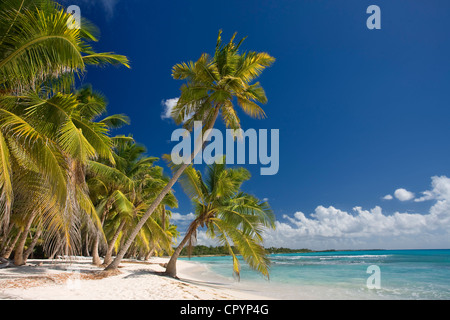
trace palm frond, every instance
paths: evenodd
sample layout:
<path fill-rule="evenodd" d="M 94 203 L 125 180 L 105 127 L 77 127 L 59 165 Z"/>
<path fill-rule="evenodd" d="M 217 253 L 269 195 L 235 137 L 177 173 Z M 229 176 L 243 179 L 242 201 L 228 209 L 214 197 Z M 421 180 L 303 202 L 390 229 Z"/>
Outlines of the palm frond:
<path fill-rule="evenodd" d="M 91 160 L 87 161 L 88 166 L 88 170 L 92 171 L 94 174 L 114 183 L 120 184 L 124 186 L 128 189 L 132 189 L 134 184 L 132 179 L 122 172 L 114 168 L 102 163 Z"/>
<path fill-rule="evenodd" d="M 3 226 L 7 226 L 9 222 L 13 200 L 12 173 L 12 171 L 10 159 L 10 155 L 6 141 L 1 130 L 0 131 L 0 192 L 1 190 L 0 199 L 0 232 L 3 228 Z"/>
<path fill-rule="evenodd" d="M 186 194 L 190 197 L 199 199 L 200 201 L 204 200 L 206 188 L 202 180 L 202 176 L 200 172 L 195 169 L 191 166 L 187 167 L 180 178 L 180 182 Z"/>
<path fill-rule="evenodd" d="M 87 64 L 100 65 L 110 64 L 130 66 L 127 57 L 109 52 L 97 54 L 87 42 L 98 40 L 95 35 L 97 30 L 92 24 L 84 20 L 80 28 L 70 28 L 69 23 L 73 16 L 66 12 L 61 6 L 50 0 L 38 0 L 34 1 L 26 0 L 18 1 L 4 0 L 0 9 L 0 35 L 0 84 L 3 88 L 17 92 L 36 87 L 43 82 L 54 83 L 57 78 L 62 77 L 73 84 L 74 76 L 65 77 L 65 75 L 83 72 Z"/>
<path fill-rule="evenodd" d="M 130 120 L 129 117 L 123 114 L 115 114 L 117 115 L 112 115 L 105 118 L 100 121 L 100 123 L 105 124 L 107 127 L 112 128 L 119 128 L 125 125 L 129 125 L 130 124 Z"/>

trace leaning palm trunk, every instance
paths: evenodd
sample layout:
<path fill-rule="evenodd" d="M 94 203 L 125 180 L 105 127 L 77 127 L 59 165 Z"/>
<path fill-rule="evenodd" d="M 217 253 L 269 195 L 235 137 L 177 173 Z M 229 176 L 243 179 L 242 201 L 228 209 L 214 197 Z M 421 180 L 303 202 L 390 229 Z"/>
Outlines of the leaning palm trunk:
<path fill-rule="evenodd" d="M 18 232 L 16 236 L 13 240 L 11 244 L 6 249 L 2 256 L 2 258 L 9 259 L 10 256 L 15 247 L 18 240 L 22 233 L 23 232 L 19 231 Z"/>
<path fill-rule="evenodd" d="M 116 242 L 125 225 L 126 221 L 127 220 L 123 219 L 120 225 L 116 231 L 108 246 L 107 252 L 104 259 L 104 265 L 108 265 L 111 263 L 112 259 L 112 255 L 115 245 Z"/>
<path fill-rule="evenodd" d="M 99 254 L 99 239 L 100 235 L 97 234 L 94 239 L 94 242 L 92 250 L 92 255 L 93 259 L 92 264 L 98 266 L 102 263 L 101 262 Z"/>
<path fill-rule="evenodd" d="M 20 266 L 25 264 L 24 255 L 24 249 L 28 234 L 29 231 L 31 227 L 33 221 L 38 211 L 34 210 L 28 219 L 26 226 L 22 233 L 18 243 L 16 247 L 14 258 L 14 263 L 16 266 Z"/>
<path fill-rule="evenodd" d="M 146 255 L 144 258 L 145 261 L 149 260 L 152 255 L 154 254 L 155 250 L 155 248 L 152 248 Z"/>
<path fill-rule="evenodd" d="M 196 219 L 190 226 L 187 233 L 174 252 L 171 257 L 166 267 L 166 269 L 165 274 L 171 277 L 177 278 L 176 277 L 177 272 L 176 270 L 176 266 L 177 260 L 182 250 L 187 243 L 187 242 L 191 240 L 192 237 L 196 231 L 199 225 L 199 224 Z"/>
<path fill-rule="evenodd" d="M 201 149 L 200 147 L 191 154 L 190 163 L 184 163 L 180 166 L 166 186 L 163 189 L 150 206 L 149 208 L 135 227 L 125 243 L 117 255 L 113 262 L 109 264 L 105 270 L 110 270 L 117 269 L 120 263 L 136 237 L 141 229 L 152 214 L 160 204 L 164 198 L 166 196 L 185 170 L 190 164 Z M 220 110 L 220 106 L 216 106 L 213 117 L 205 132 L 213 128 L 216 120 L 218 116 Z M 201 138 L 204 138 L 201 144 L 202 148 L 209 135 L 207 135 Z"/>
<path fill-rule="evenodd" d="M 0 256 L 3 257 L 3 255 L 9 244 L 10 239 L 9 238 L 10 233 L 11 233 L 13 226 L 14 225 L 10 223 L 6 230 L 3 230 L 3 234 L 1 238 L 0 239 Z"/>
<path fill-rule="evenodd" d="M 39 228 L 36 233 L 30 245 L 24 253 L 23 255 L 24 263 L 26 263 L 28 258 L 32 253 L 42 233 L 42 228 Z"/>
<path fill-rule="evenodd" d="M 92 263 L 97 266 L 101 266 L 101 262 L 99 254 L 99 249 L 100 235 L 98 232 L 95 236 L 93 246 L 92 253 L 93 261 Z M 101 226 L 103 229 L 104 222 L 106 218 L 106 216 L 109 211 L 108 207 L 107 205 L 107 209 L 103 211 L 101 222 Z"/>

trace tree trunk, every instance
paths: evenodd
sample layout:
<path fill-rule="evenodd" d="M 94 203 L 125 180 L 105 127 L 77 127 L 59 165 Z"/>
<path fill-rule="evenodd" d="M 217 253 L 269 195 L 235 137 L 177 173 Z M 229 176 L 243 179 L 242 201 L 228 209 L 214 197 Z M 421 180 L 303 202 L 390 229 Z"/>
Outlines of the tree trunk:
<path fill-rule="evenodd" d="M 99 250 L 99 237 L 101 237 L 97 234 L 95 237 L 93 246 L 92 251 L 92 255 L 93 259 L 92 264 L 96 265 L 97 266 L 101 265 L 101 261 L 99 255 L 98 248 Z"/>
<path fill-rule="evenodd" d="M 101 262 L 99 254 L 99 244 L 100 238 L 99 240 L 100 235 L 97 233 L 94 240 L 92 256 L 93 256 L 93 261 L 92 263 L 97 266 L 101 266 Z M 101 226 L 103 230 L 103 228 L 104 222 L 108 213 L 110 209 L 110 204 L 107 203 L 106 208 L 103 212 L 101 220 Z"/>
<path fill-rule="evenodd" d="M 134 246 L 133 250 L 130 255 L 131 259 L 135 259 L 137 254 L 137 246 Z"/>
<path fill-rule="evenodd" d="M 165 206 L 163 206 L 162 211 L 162 220 L 161 225 L 162 223 L 162 228 L 165 232 L 165 227 L 166 215 L 166 211 Z"/>
<path fill-rule="evenodd" d="M 1 246 L 0 249 L 1 249 L 0 253 L 0 257 L 3 257 L 9 247 L 9 243 L 11 242 L 10 233 L 11 233 L 13 228 L 13 224 L 11 223 L 10 223 L 6 231 L 4 229 L 4 233 L 0 242 Z"/>
<path fill-rule="evenodd" d="M 112 255 L 114 248 L 115 243 L 117 240 L 125 224 L 126 220 L 124 218 L 121 223 L 115 233 L 108 246 L 107 252 L 104 259 L 104 265 L 109 265 L 112 261 Z"/>
<path fill-rule="evenodd" d="M 88 257 L 90 256 L 89 249 L 89 232 L 86 231 L 85 236 L 85 241 L 84 256 Z"/>
<path fill-rule="evenodd" d="M 14 258 L 14 263 L 16 266 L 20 266 L 25 264 L 24 255 L 24 249 L 29 231 L 31 227 L 32 223 L 34 219 L 37 214 L 37 211 L 33 211 L 29 217 L 24 230 L 22 233 L 16 248 Z"/>
<path fill-rule="evenodd" d="M 155 252 L 155 248 L 152 248 L 147 254 L 144 258 L 144 260 L 149 260 L 149 259 L 153 254 Z"/>
<path fill-rule="evenodd" d="M 3 234 L 0 240 L 0 256 L 3 257 L 3 255 L 7 249 L 10 241 L 12 239 L 8 239 L 13 227 L 13 225 L 14 224 L 10 223 L 7 229 L 3 229 Z"/>
<path fill-rule="evenodd" d="M 18 240 L 22 233 L 19 229 L 18 233 L 14 239 L 9 247 L 7 248 L 2 256 L 2 258 L 9 259 L 10 256 L 15 247 Z"/>
<path fill-rule="evenodd" d="M 168 263 L 166 268 L 165 275 L 176 278 L 176 272 L 177 274 L 176 267 L 176 263 L 179 256 L 182 250 L 191 237 L 193 233 L 197 230 L 199 224 L 195 221 L 194 221 L 192 225 L 189 228 L 187 233 L 174 252 L 171 257 Z"/>
<path fill-rule="evenodd" d="M 124 245 L 119 252 L 114 260 L 105 270 L 110 270 L 117 269 L 121 261 L 136 237 L 140 230 L 154 211 L 159 205 L 166 195 L 177 181 L 186 168 L 190 165 L 197 154 L 200 150 L 195 150 L 191 155 L 190 163 L 183 163 L 173 176 L 166 186 L 163 189 L 150 206 L 149 208 L 135 227 L 127 240 Z M 214 115 L 212 120 L 210 124 L 205 131 L 213 128 L 219 113 L 220 107 L 216 106 Z M 205 136 L 204 137 L 202 133 L 202 149 L 204 146 L 204 144 L 209 135 Z"/>
<path fill-rule="evenodd" d="M 43 228 L 39 227 L 30 245 L 24 253 L 23 256 L 24 262 L 26 263 L 28 258 L 33 251 L 36 244 L 40 237 L 42 233 L 42 229 Z"/>

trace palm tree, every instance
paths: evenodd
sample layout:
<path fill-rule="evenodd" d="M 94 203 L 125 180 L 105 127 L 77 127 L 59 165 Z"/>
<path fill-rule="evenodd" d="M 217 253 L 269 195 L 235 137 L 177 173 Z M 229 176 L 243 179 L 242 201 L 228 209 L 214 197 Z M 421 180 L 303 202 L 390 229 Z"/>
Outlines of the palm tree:
<path fill-rule="evenodd" d="M 83 103 L 69 93 L 57 93 L 58 90 L 68 91 L 74 84 L 75 74 L 84 72 L 86 65 L 121 64 L 129 67 L 127 58 L 113 53 L 95 53 L 89 42 L 97 40 L 95 36 L 96 29 L 87 21 L 83 21 L 82 28 L 78 29 L 69 28 L 70 15 L 65 12 L 61 6 L 50 0 L 5 0 L 0 3 L 0 205 L 0 232 L 9 225 L 11 212 L 30 212 L 24 231 L 26 231 L 36 215 L 46 215 L 47 228 L 53 229 L 50 234 L 62 229 L 67 242 L 70 241 L 69 233 L 74 231 L 73 209 L 80 209 L 92 215 L 94 211 L 84 189 L 83 168 L 87 159 L 98 157 L 111 157 L 108 148 L 108 138 L 104 136 L 106 123 L 91 125 L 78 108 Z M 17 254 L 19 264 L 21 264 L 20 253 L 21 244 Z M 19 239 L 19 244 L 25 243 L 26 232 L 23 239 Z"/>
<path fill-rule="evenodd" d="M 50 0 L 5 0 L 0 3 L 0 107 L 1 111 L 0 118 L 7 117 L 11 119 L 14 115 L 9 114 L 11 103 L 21 104 L 21 95 L 30 96 L 40 89 L 44 82 L 47 86 L 46 91 L 54 91 L 65 84 L 72 84 L 75 73 L 83 72 L 88 64 L 100 64 L 107 63 L 129 65 L 126 57 L 109 53 L 95 53 L 88 41 L 98 41 L 94 35 L 96 30 L 89 22 L 85 21 L 80 29 L 72 29 L 67 26 L 71 16 L 65 12 L 61 6 Z M 10 154 L 4 128 L 5 123 L 1 123 L 4 130 L 0 130 L 0 166 L 2 170 L 0 174 L 0 207 L 6 213 L 2 216 L 7 223 L 13 200 Z M 27 123 L 21 123 L 22 119 L 16 119 L 16 125 L 6 128 L 10 130 L 21 128 L 20 132 L 11 132 L 11 135 L 29 139 L 38 145 L 48 140 L 42 132 L 39 134 L 26 129 Z M 46 162 L 42 161 L 41 169 L 46 168 L 47 174 L 51 175 L 51 167 L 56 168 L 55 163 L 48 158 Z M 53 173 L 53 178 L 61 180 L 62 176 L 54 168 Z M 47 155 L 51 158 L 51 152 L 47 149 Z M 54 101 L 62 97 L 55 96 Z"/>
<path fill-rule="evenodd" d="M 265 117 L 265 113 L 258 103 L 266 103 L 267 99 L 264 91 L 259 82 L 252 83 L 262 72 L 265 68 L 271 66 L 275 59 L 266 53 L 250 52 L 239 53 L 239 49 L 244 39 L 237 44 L 234 43 L 235 33 L 227 44 L 223 44 L 220 31 L 217 40 L 215 52 L 213 57 L 205 53 L 195 62 L 182 63 L 174 66 L 172 70 L 172 76 L 176 79 L 187 81 L 181 87 L 181 95 L 171 114 L 177 124 L 184 123 L 185 128 L 192 129 L 194 121 L 200 120 L 204 123 L 203 132 L 214 127 L 217 118 L 220 112 L 227 128 L 240 129 L 240 121 L 236 112 L 234 102 L 238 104 L 244 112 L 252 117 L 261 118 Z M 186 163 L 180 166 L 166 186 L 156 198 L 129 237 L 113 262 L 106 269 L 116 269 L 141 228 L 156 209 L 189 164 Z M 200 150 L 195 150 L 191 156 L 191 162 Z M 201 144 L 203 146 L 208 137 L 205 135 Z"/>
<path fill-rule="evenodd" d="M 70 247 L 77 247 L 72 239 L 77 240 L 80 223 L 84 220 L 94 225 L 92 229 L 100 229 L 95 209 L 90 200 L 85 180 L 85 173 L 88 160 L 98 158 L 103 158 L 114 162 L 112 150 L 113 141 L 109 135 L 109 130 L 113 127 L 129 123 L 127 117 L 120 115 L 113 115 L 99 121 L 95 120 L 106 110 L 106 102 L 102 96 L 93 92 L 89 86 L 78 91 L 75 95 L 57 94 L 49 98 L 44 98 L 36 94 L 20 97 L 19 103 L 13 101 L 10 105 L 6 103 L 10 97 L 3 97 L 5 108 L 1 112 L 9 112 L 0 122 L 6 127 L 14 127 L 22 124 L 24 135 L 28 133 L 41 133 L 51 151 L 50 155 L 60 159 L 59 165 L 61 181 L 54 181 L 48 173 L 49 179 L 45 179 L 45 170 L 37 170 L 34 175 L 38 177 L 43 185 L 48 187 L 50 182 L 54 182 L 51 195 L 63 195 L 54 207 L 48 205 L 52 199 L 47 197 L 47 202 L 36 203 L 35 198 L 39 199 L 43 197 L 42 193 L 48 193 L 48 189 L 42 188 L 34 190 L 29 202 L 33 204 L 29 209 L 23 208 L 24 212 L 30 212 L 27 224 L 18 245 L 15 257 L 15 264 L 20 265 L 24 263 L 23 256 L 23 249 L 28 231 L 34 218 L 38 212 L 45 217 L 47 229 L 63 229 L 65 234 L 61 239 Z M 44 146 L 43 142 L 36 150 L 16 145 L 13 150 L 18 162 L 24 162 L 18 169 L 19 174 L 29 171 L 29 167 L 34 165 L 39 169 L 39 154 Z M 16 191 L 16 195 L 24 190 L 29 192 L 33 190 L 25 186 Z M 8 131 L 9 143 L 13 144 L 18 136 L 10 136 Z M 28 177 L 34 177 L 29 172 Z M 49 207 L 55 210 L 49 211 Z"/>
<path fill-rule="evenodd" d="M 274 228 L 274 216 L 267 202 L 260 201 L 253 196 L 241 191 L 241 185 L 250 178 L 250 174 L 245 168 L 226 168 L 224 164 L 214 164 L 208 167 L 204 178 L 200 172 L 190 166 L 184 172 L 180 180 L 185 191 L 193 201 L 196 218 L 189 226 L 185 235 L 167 264 L 166 274 L 176 278 L 176 262 L 184 246 L 188 244 L 190 250 L 195 241 L 198 227 L 208 228 L 206 232 L 209 237 L 218 239 L 222 245 L 226 246 L 233 259 L 233 269 L 236 275 L 240 275 L 240 268 L 239 261 L 233 248 L 236 248 L 250 267 L 269 277 L 269 262 L 263 244 L 262 232 L 266 228 Z"/>

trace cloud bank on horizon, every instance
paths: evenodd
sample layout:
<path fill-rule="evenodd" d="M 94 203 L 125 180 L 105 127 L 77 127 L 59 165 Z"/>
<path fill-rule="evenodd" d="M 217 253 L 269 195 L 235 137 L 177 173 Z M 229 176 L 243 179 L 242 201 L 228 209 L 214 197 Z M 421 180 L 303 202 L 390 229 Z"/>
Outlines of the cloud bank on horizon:
<path fill-rule="evenodd" d="M 405 189 L 397 189 L 394 193 L 395 198 L 402 202 L 414 200 L 415 202 L 434 201 L 426 214 L 403 212 L 396 212 L 392 214 L 383 213 L 381 206 L 366 210 L 359 206 L 354 207 L 351 212 L 343 211 L 332 206 L 326 207 L 319 205 L 314 212 L 307 216 L 301 211 L 296 212 L 293 216 L 283 215 L 281 220 L 276 221 L 276 229 L 266 231 L 264 237 L 266 247 L 273 247 L 306 248 L 319 250 L 330 249 L 395 249 L 450 248 L 450 178 L 443 176 L 433 176 L 431 180 L 432 189 L 422 192 L 422 197 L 416 198 L 413 193 Z M 205 231 L 198 231 L 198 243 L 205 245 L 218 245 L 215 241 L 206 237 Z M 188 223 L 186 216 L 193 217 L 192 212 L 188 215 L 177 215 L 173 217 L 175 224 L 180 221 L 181 225 Z M 384 196 L 383 200 L 394 200 L 393 196 Z"/>
<path fill-rule="evenodd" d="M 318 206 L 313 213 L 308 216 L 301 212 L 297 212 L 292 216 L 283 215 L 284 221 L 277 221 L 277 227 L 275 231 L 267 231 L 265 237 L 266 246 L 285 246 L 299 248 L 326 249 L 354 249 L 375 248 L 398 249 L 429 248 L 450 248 L 450 179 L 445 176 L 433 176 L 432 181 L 432 189 L 422 192 L 423 196 L 415 199 L 414 193 L 402 188 L 394 191 L 394 197 L 388 195 L 382 198 L 389 201 L 395 198 L 401 201 L 410 201 L 414 199 L 415 202 L 434 201 L 427 214 L 395 212 L 391 215 L 385 214 L 379 206 L 369 210 L 365 210 L 358 206 L 353 208 L 352 212 L 343 211 L 331 206 L 327 207 Z"/>

